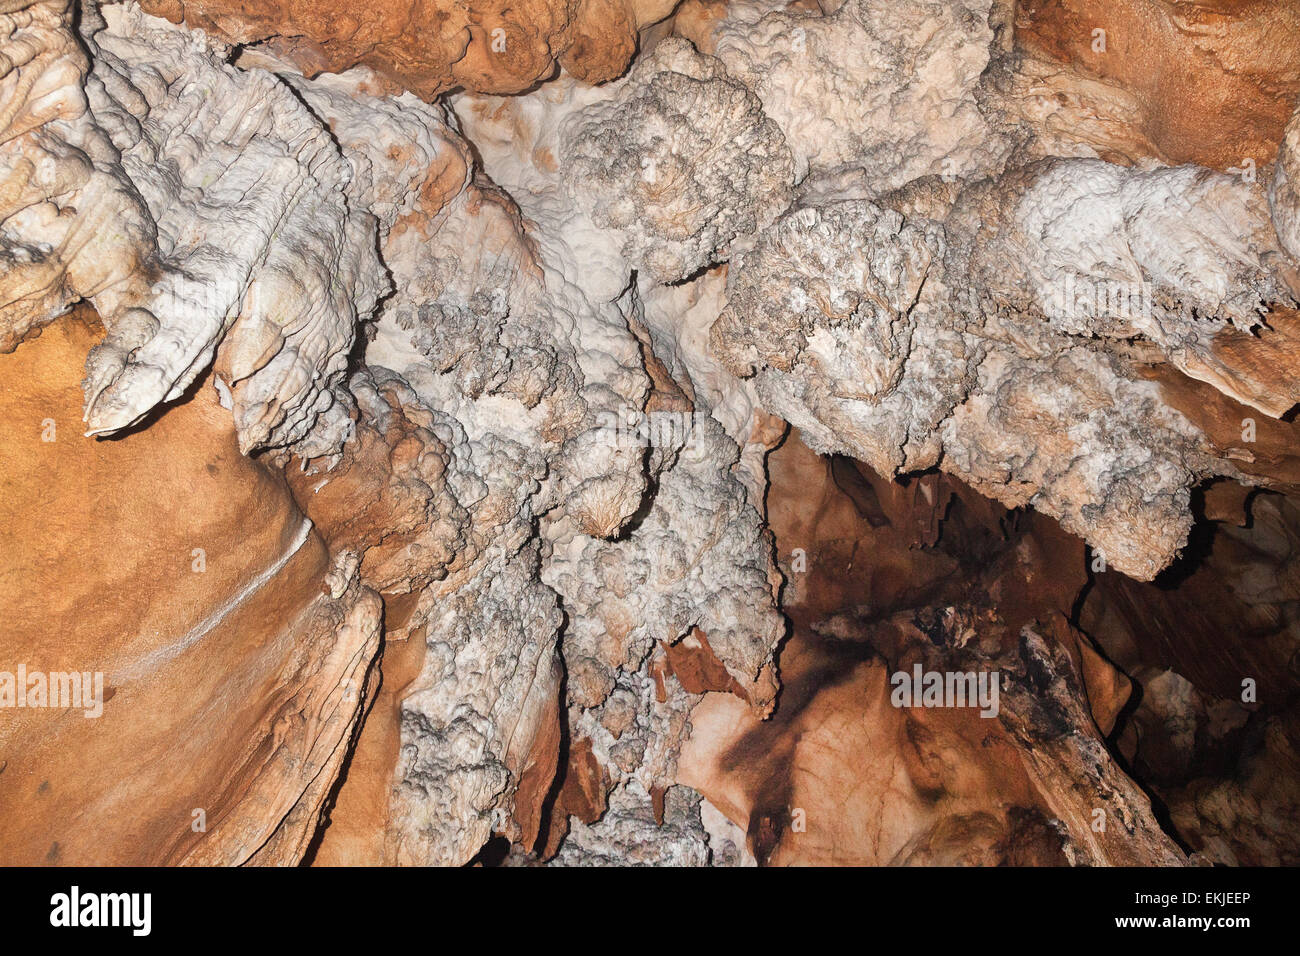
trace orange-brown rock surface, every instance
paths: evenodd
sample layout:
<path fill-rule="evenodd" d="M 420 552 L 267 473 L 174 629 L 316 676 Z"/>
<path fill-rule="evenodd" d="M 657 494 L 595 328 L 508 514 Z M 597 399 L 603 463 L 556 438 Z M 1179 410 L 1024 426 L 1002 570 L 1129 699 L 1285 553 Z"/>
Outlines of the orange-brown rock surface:
<path fill-rule="evenodd" d="M 244 46 L 262 45 L 311 76 L 322 71 L 339 72 L 357 65 L 370 66 L 393 86 L 429 98 L 454 88 L 495 93 L 516 93 L 552 76 L 560 64 L 571 74 L 592 83 L 613 79 L 626 69 L 637 49 L 639 30 L 670 15 L 674 0 L 530 0 L 522 5 L 493 0 L 465 4 L 448 0 L 390 0 L 362 7 L 340 0 L 311 3 L 250 3 L 227 0 L 145 0 L 144 9 Z"/>
<path fill-rule="evenodd" d="M 13 431 L 0 456 L 7 544 L 0 562 L 0 588 L 6 619 L 0 669 L 95 674 L 101 698 L 91 707 L 41 706 L 18 710 L 7 700 L 0 735 L 0 858 L 7 864 L 295 863 L 311 838 L 372 686 L 371 666 L 379 641 L 380 600 L 358 582 L 354 567 L 333 566 L 324 542 L 297 506 L 280 473 L 239 454 L 230 418 L 209 382 L 139 430 L 107 441 L 82 437 L 80 423 L 82 362 L 102 330 L 88 312 L 50 327 L 0 360 L 0 410 Z"/>
<path fill-rule="evenodd" d="M 1217 169 L 1259 169 L 1271 163 L 1300 89 L 1300 8 L 1288 0 L 1019 0 L 1014 13 L 1016 48 L 1056 69 L 1028 68 L 1042 75 L 1043 93 L 1052 88 L 1062 104 L 1070 100 L 1100 103 L 1103 124 L 1141 143 L 1131 156 L 1138 159 L 1144 152 L 1169 164 L 1194 163 Z"/>
<path fill-rule="evenodd" d="M 1110 657 L 1143 688 L 1116 741 L 1118 751 L 1168 807 L 1173 823 L 1185 844 L 1217 863 L 1236 865 L 1294 864 L 1300 852 L 1286 820 L 1300 803 L 1295 770 L 1297 746 L 1295 664 L 1298 645 L 1293 555 L 1300 539 L 1300 516 L 1291 497 L 1262 491 L 1213 504 L 1213 487 L 1206 494 L 1204 522 L 1189 558 L 1151 586 L 1111 574 L 1098 574 L 1080 604 L 1080 622 Z"/>
<path fill-rule="evenodd" d="M 1068 862 L 1204 862 L 1275 865 L 1296 859 L 1287 818 L 1295 806 L 1294 588 L 1287 567 L 1296 539 L 1296 512 L 1289 498 L 1270 493 L 1227 496 L 1220 491 L 1189 556 L 1153 585 L 1105 569 L 1042 519 L 1001 509 L 942 478 L 928 486 L 885 482 L 846 459 L 818 459 L 793 437 L 771 458 L 770 518 L 789 585 L 783 600 L 794 629 L 779 658 L 783 685 L 780 707 L 764 722 L 719 687 L 696 704 L 678 775 L 728 819 L 709 831 L 720 843 L 733 825 L 759 863 L 1057 864 Z M 1004 675 L 997 719 L 981 719 L 977 708 L 893 706 L 891 676 L 919 662 L 929 671 L 997 669 Z"/>
<path fill-rule="evenodd" d="M 793 437 L 770 459 L 773 482 L 770 519 L 792 587 L 785 600 L 794 631 L 781 656 L 782 701 L 770 721 L 757 720 L 733 696 L 710 692 L 691 713 L 693 732 L 679 767 L 679 780 L 699 791 L 747 835 L 747 847 L 761 864 L 985 864 L 1172 863 L 1183 857 L 1155 820 L 1148 799 L 1106 752 L 1104 742 L 1129 694 L 1128 681 L 1057 611 L 1086 580 L 1082 554 L 1046 522 L 1023 522 L 946 480 L 908 487 L 882 481 L 845 459 L 820 459 Z M 897 705 L 893 674 L 928 671 L 1002 675 L 994 707 Z"/>

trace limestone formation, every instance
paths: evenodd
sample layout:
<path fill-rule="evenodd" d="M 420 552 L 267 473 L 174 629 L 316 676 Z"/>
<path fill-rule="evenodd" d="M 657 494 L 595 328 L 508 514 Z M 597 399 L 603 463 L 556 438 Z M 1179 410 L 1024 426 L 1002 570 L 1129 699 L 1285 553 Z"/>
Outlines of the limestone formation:
<path fill-rule="evenodd" d="M 250 4 L 218 0 L 0 0 L 0 416 L 13 434 L 0 451 L 6 548 L 0 562 L 0 862 L 72 864 L 741 865 L 797 863 L 1082 865 L 1295 863 L 1296 674 L 1300 461 L 1300 61 L 1282 39 L 1300 34 L 1292 4 L 1144 0 L 619 0 Z M 913 668 L 997 688 L 981 705 L 896 697 Z"/>

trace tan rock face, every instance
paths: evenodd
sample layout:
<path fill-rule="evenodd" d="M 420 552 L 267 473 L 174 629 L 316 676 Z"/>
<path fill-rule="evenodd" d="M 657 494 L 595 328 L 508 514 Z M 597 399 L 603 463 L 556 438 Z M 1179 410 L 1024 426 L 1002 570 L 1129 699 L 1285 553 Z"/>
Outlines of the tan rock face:
<path fill-rule="evenodd" d="M 246 46 L 260 44 L 306 73 L 340 72 L 357 65 L 369 66 L 392 85 L 430 99 L 450 89 L 462 88 L 478 92 L 516 93 L 553 76 L 559 63 L 573 76 L 595 84 L 615 78 L 626 69 L 637 49 L 637 31 L 670 15 L 672 0 L 581 0 L 575 3 L 552 0 L 531 0 L 523 5 L 498 1 L 468 4 L 439 0 L 393 0 L 361 7 L 343 0 L 327 0 L 309 5 L 289 3 L 250 4 L 223 0 L 149 0 L 141 6 L 149 12 Z"/>
<path fill-rule="evenodd" d="M 388 626 L 387 615 L 398 616 L 396 602 L 385 598 L 386 629 L 384 646 L 377 666 L 380 682 L 346 765 L 346 774 L 316 836 L 319 842 L 304 855 L 305 864 L 328 866 L 377 866 L 391 862 L 386 854 L 385 835 L 392 822 L 390 804 L 393 781 L 401 747 L 401 700 L 422 666 L 426 645 L 419 634 L 400 640 L 400 624 Z"/>
<path fill-rule="evenodd" d="M 5 708 L 2 726 L 4 772 L 0 782 L 0 857 L 7 863 L 293 863 L 315 831 L 330 780 L 337 774 L 370 688 L 370 665 L 378 647 L 380 600 L 359 584 L 354 569 L 332 568 L 327 550 L 276 471 L 240 455 L 229 416 L 209 383 L 141 430 L 105 442 L 80 435 L 80 366 L 98 334 L 85 314 L 51 327 L 4 358 L 0 407 L 15 431 L 0 457 L 6 508 L 6 546 L 0 576 L 7 615 L 2 669 L 95 674 L 102 714 L 87 718 L 84 707 Z"/>
<path fill-rule="evenodd" d="M 1025 54 L 1074 71 L 1075 79 L 1054 78 L 1061 99 L 1083 95 L 1092 81 L 1127 102 L 1128 110 L 1111 118 L 1122 123 L 1127 135 L 1140 137 L 1150 154 L 1169 164 L 1194 163 L 1221 170 L 1244 167 L 1247 160 L 1261 168 L 1271 163 L 1300 89 L 1300 10 L 1288 0 L 1029 0 L 1015 4 L 1015 43 Z M 1102 102 L 1107 98 L 1095 84 L 1091 95 Z"/>

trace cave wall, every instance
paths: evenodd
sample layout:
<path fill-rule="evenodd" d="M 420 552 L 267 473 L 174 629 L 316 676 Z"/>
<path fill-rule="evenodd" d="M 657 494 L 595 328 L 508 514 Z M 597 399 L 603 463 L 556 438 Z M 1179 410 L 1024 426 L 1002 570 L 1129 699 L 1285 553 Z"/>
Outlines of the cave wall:
<path fill-rule="evenodd" d="M 1300 43 L 1292 4 L 969 0 L 384 4 L 359 12 L 336 5 L 11 0 L 0 15 L 0 401 L 16 437 L 4 451 L 4 666 L 105 675 L 102 720 L 52 706 L 2 708 L 0 862 L 468 864 L 499 840 L 510 863 L 1096 863 L 1293 862 L 1295 648 L 1291 575 L 1300 290 Z M 889 676 L 912 667 L 1006 676 L 997 715 L 893 706 Z"/>

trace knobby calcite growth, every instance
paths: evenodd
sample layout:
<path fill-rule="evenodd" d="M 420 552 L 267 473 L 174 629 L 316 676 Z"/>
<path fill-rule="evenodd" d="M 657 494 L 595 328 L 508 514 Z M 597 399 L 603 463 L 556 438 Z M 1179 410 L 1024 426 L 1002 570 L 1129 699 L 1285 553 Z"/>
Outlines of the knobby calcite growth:
<path fill-rule="evenodd" d="M 898 5 L 849 0 L 824 16 L 811 15 L 786 3 L 771 1 L 730 5 L 726 16 L 700 42 L 723 63 L 729 73 L 760 96 L 765 112 L 780 126 L 795 156 L 799 179 L 850 165 L 862 169 L 875 190 L 894 188 L 927 174 L 972 175 L 996 165 L 1007 148 L 979 104 L 980 77 L 990 62 L 994 37 L 991 0 L 936 0 Z"/>
<path fill-rule="evenodd" d="M 466 864 L 503 839 L 510 863 L 579 865 L 800 863 L 1157 864 L 1293 860 L 1294 838 L 1269 839 L 1266 824 L 1296 805 L 1274 768 L 1295 764 L 1295 718 L 1288 672 L 1297 589 L 1261 583 L 1293 549 L 1290 498 L 1300 486 L 1290 413 L 1300 397 L 1300 74 L 1289 51 L 1266 63 L 1256 38 L 1297 26 L 1285 4 L 952 0 L 383 4 L 11 0 L 0 17 L 0 411 L 17 436 L 0 459 L 14 548 L 0 578 L 16 624 L 0 643 L 0 860 L 6 862 Z M 3 677 L 9 663 L 105 677 L 101 716 L 84 719 L 43 704 L 8 711 Z M 915 668 L 998 680 L 991 712 L 895 701 L 892 676 Z M 1189 586 L 1198 562 L 1241 580 L 1210 603 Z M 1215 641 L 1228 619 L 1247 621 L 1261 643 Z M 1265 681 L 1267 703 L 1232 698 L 1244 680 Z M 1144 786 L 1158 788 L 1174 822 L 1159 820 Z M 1153 86 L 1151 62 L 1181 78 Z"/>
<path fill-rule="evenodd" d="M 620 254 L 661 281 L 679 281 L 715 261 L 717 253 L 739 235 L 750 234 L 770 220 L 787 200 L 792 176 L 790 153 L 776 124 L 766 117 L 758 99 L 742 85 L 728 78 L 718 61 L 700 56 L 684 41 L 670 39 L 640 62 L 617 95 L 582 110 L 560 130 L 560 159 L 569 193 L 596 226 L 625 236 Z"/>
<path fill-rule="evenodd" d="M 737 375 L 752 376 L 766 405 L 801 427 L 818 450 L 848 452 L 887 473 L 941 466 L 1011 505 L 1034 504 L 1085 537 L 1122 570 L 1149 579 L 1175 556 L 1190 526 L 1188 488 L 1209 474 L 1236 474 L 1231 463 L 1217 461 L 1197 429 L 1140 382 L 1126 357 L 1092 347 L 1099 335 L 1122 341 L 1144 333 L 1175 365 L 1279 415 L 1296 396 L 1292 381 L 1260 383 L 1248 368 L 1240 377 L 1215 348 L 1216 335 L 1260 323 L 1266 301 L 1293 301 L 1287 277 L 1262 265 L 1281 261 L 1261 196 L 1225 176 L 1210 184 L 1187 169 L 1180 198 L 1193 217 L 1195 188 L 1239 189 L 1243 205 L 1232 221 L 1253 223 L 1253 236 L 1225 235 L 1217 247 L 1210 228 L 1196 229 L 1190 216 L 1166 214 L 1170 175 L 1134 174 L 1094 161 L 1077 160 L 1033 168 L 962 191 L 943 222 L 854 198 L 824 197 L 788 213 L 732 265 L 728 304 L 712 331 L 712 347 Z M 884 201 L 909 212 L 918 204 L 901 195 Z M 1265 383 L 1287 391 L 1242 396 Z M 1187 275 L 1187 263 L 1200 260 L 1205 267 Z M 1083 228 L 1067 223 L 1074 212 L 1082 215 Z"/>

